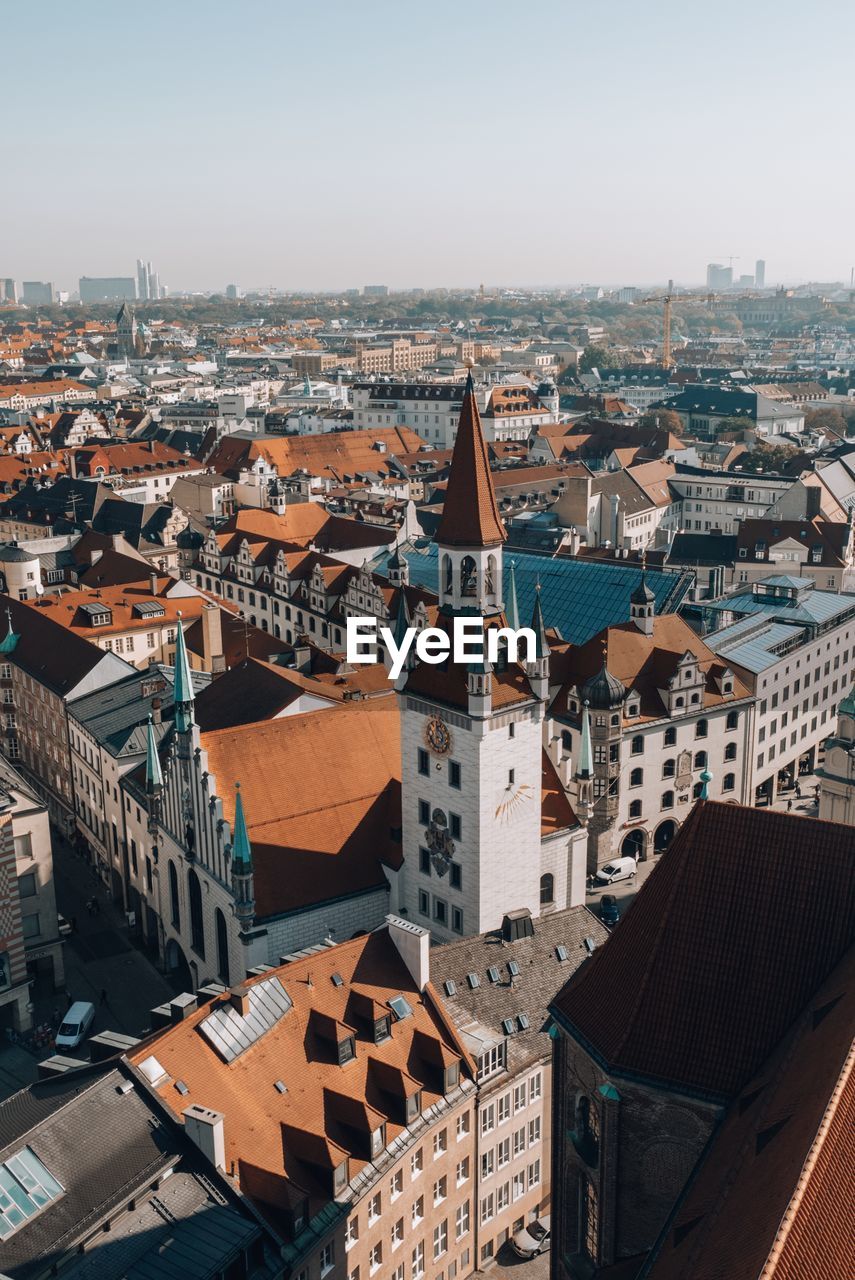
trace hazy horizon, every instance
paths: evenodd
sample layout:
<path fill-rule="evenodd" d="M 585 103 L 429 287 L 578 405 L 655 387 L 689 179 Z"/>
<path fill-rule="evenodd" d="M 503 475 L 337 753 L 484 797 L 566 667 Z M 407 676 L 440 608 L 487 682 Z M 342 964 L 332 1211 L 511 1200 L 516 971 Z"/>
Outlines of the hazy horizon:
<path fill-rule="evenodd" d="M 733 260 L 735 278 L 765 259 L 767 284 L 849 280 L 855 254 L 852 215 L 855 181 L 844 138 L 852 113 L 848 53 L 855 31 L 855 8 L 838 0 L 817 0 L 805 25 L 802 6 L 721 3 L 712 11 L 663 0 L 651 13 L 619 0 L 604 19 L 592 6 L 548 0 L 528 5 L 440 0 L 427 11 L 380 0 L 355 6 L 331 0 L 321 10 L 268 0 L 246 0 L 240 8 L 215 0 L 125 10 L 94 0 L 74 10 L 50 0 L 37 11 L 7 4 L 2 16 L 7 58 L 6 198 L 0 213 L 0 277 L 51 280 L 56 288 L 75 291 L 79 276 L 133 275 L 137 256 L 149 259 L 172 292 L 265 288 L 327 292 L 377 283 L 396 289 L 605 286 L 703 282 L 706 263 Z"/>

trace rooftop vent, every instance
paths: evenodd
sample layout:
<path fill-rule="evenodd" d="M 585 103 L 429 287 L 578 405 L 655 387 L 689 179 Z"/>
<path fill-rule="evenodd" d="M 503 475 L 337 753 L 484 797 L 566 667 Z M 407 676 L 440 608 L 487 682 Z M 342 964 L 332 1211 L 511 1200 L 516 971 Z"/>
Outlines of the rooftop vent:
<path fill-rule="evenodd" d="M 274 1083 L 274 1087 L 280 1094 L 284 1094 L 288 1092 L 287 1087 L 282 1080 L 276 1080 Z"/>
<path fill-rule="evenodd" d="M 509 1036 L 514 1033 L 514 1024 L 512 1018 L 506 1018 L 502 1020 L 502 1028 L 505 1035 Z"/>
<path fill-rule="evenodd" d="M 491 983 L 496 984 L 500 982 L 500 976 L 498 968 L 494 966 L 490 966 L 487 971 L 487 975 Z"/>
<path fill-rule="evenodd" d="M 448 997 L 453 997 L 456 993 L 456 985 L 454 981 L 449 979 L 443 983 L 445 992 Z"/>
<path fill-rule="evenodd" d="M 569 953 L 567 947 L 561 943 L 556 949 L 556 957 L 559 962 L 566 962 L 569 958 Z"/>
<path fill-rule="evenodd" d="M 470 989 L 475 989 L 480 987 L 480 980 L 477 974 L 471 971 L 467 976 L 467 981 Z"/>
<path fill-rule="evenodd" d="M 336 988 L 341 988 L 344 984 L 343 979 L 340 973 L 336 972 L 331 975 L 331 980 L 333 984 Z"/>
<path fill-rule="evenodd" d="M 514 979 L 520 976 L 520 969 L 519 964 L 514 960 L 509 961 L 507 966 L 510 977 Z"/>
<path fill-rule="evenodd" d="M 588 955 L 592 955 L 597 946 L 591 937 L 586 937 L 583 942 L 583 945 Z"/>
<path fill-rule="evenodd" d="M 525 908 L 507 913 L 503 918 L 501 931 L 504 941 L 515 941 L 521 938 L 534 936 L 534 927 L 530 911 Z"/>
<path fill-rule="evenodd" d="M 517 1021 L 518 1026 L 521 1031 L 527 1031 L 530 1027 L 530 1021 L 527 1014 L 518 1014 Z"/>

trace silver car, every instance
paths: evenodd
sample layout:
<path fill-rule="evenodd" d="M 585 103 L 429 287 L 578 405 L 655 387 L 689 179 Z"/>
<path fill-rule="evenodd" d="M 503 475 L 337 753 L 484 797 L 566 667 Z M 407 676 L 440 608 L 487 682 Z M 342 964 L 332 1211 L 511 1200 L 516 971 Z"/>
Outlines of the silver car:
<path fill-rule="evenodd" d="M 513 1235 L 510 1242 L 514 1251 L 522 1258 L 534 1258 L 550 1248 L 550 1218 L 548 1215 L 533 1222 Z"/>

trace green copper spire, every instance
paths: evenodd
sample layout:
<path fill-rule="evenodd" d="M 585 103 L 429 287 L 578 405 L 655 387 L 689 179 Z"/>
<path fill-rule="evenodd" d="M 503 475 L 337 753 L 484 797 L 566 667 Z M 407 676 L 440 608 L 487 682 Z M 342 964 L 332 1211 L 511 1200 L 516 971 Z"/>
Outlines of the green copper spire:
<path fill-rule="evenodd" d="M 235 815 L 232 844 L 231 867 L 233 875 L 250 875 L 252 870 L 252 862 L 251 847 L 247 829 L 240 788 L 239 781 L 236 785 Z"/>
<path fill-rule="evenodd" d="M 153 717 L 149 715 L 147 725 L 145 786 L 147 794 L 152 794 L 163 788 L 163 777 L 157 747 L 157 743 L 154 728 Z"/>
<path fill-rule="evenodd" d="M 710 782 L 713 780 L 713 775 L 708 768 L 702 771 L 700 775 L 701 789 L 699 798 L 703 800 L 708 799 L 708 791 Z"/>
<path fill-rule="evenodd" d="M 531 626 L 536 638 L 536 659 L 546 658 L 550 652 L 545 633 L 545 628 L 540 599 L 540 583 L 537 582 L 535 601 Z"/>
<path fill-rule="evenodd" d="M 11 610 L 7 608 L 6 613 L 8 621 L 8 629 L 6 635 L 0 644 L 0 653 L 7 654 L 13 653 L 21 636 L 13 631 Z"/>
<path fill-rule="evenodd" d="M 580 778 L 590 778 L 593 774 L 589 705 L 587 701 L 583 705 L 581 733 L 581 742 L 576 771 L 576 776 Z"/>
<path fill-rule="evenodd" d="M 175 707 L 175 723 L 177 732 L 181 733 L 188 732 L 193 722 L 193 711 L 194 695 L 191 670 L 187 654 L 183 630 L 181 623 L 181 614 L 179 610 L 177 617 L 177 627 L 174 666 L 174 684 L 173 695 Z"/>
<path fill-rule="evenodd" d="M 520 629 L 519 613 L 515 577 L 515 561 L 511 561 L 509 575 L 509 586 L 505 611 L 508 626 L 515 631 Z"/>

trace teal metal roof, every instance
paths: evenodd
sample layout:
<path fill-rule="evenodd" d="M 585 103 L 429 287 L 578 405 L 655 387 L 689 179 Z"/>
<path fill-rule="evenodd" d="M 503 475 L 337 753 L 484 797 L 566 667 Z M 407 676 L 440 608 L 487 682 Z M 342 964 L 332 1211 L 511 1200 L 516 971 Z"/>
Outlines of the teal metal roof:
<path fill-rule="evenodd" d="M 548 557 L 515 550 L 503 553 L 506 574 L 512 559 L 515 565 L 514 575 L 519 617 L 524 621 L 533 617 L 537 583 L 541 584 L 540 602 L 546 627 L 558 629 L 563 639 L 581 645 L 604 629 L 630 620 L 630 597 L 641 582 L 642 567 L 626 563 Z M 647 567 L 646 583 L 654 594 L 657 614 L 677 612 L 692 585 L 693 574 L 664 573 Z M 438 583 L 438 551 L 435 543 L 426 541 L 403 545 L 402 552 L 407 559 L 411 584 L 436 592 Z"/>
<path fill-rule="evenodd" d="M 749 592 L 712 601 L 702 601 L 700 607 L 704 616 L 720 613 L 731 613 L 743 616 L 762 615 L 770 619 L 819 626 L 837 620 L 844 621 L 844 616 L 855 611 L 855 595 L 829 591 L 812 590 L 799 593 L 798 598 L 780 598 L 756 596 Z"/>
<path fill-rule="evenodd" d="M 776 664 L 783 655 L 782 651 L 792 645 L 797 647 L 809 638 L 809 631 L 805 626 L 775 621 L 766 621 L 756 616 L 749 616 L 729 626 L 704 636 L 704 642 L 726 662 L 736 664 L 751 672 L 758 673 Z"/>

